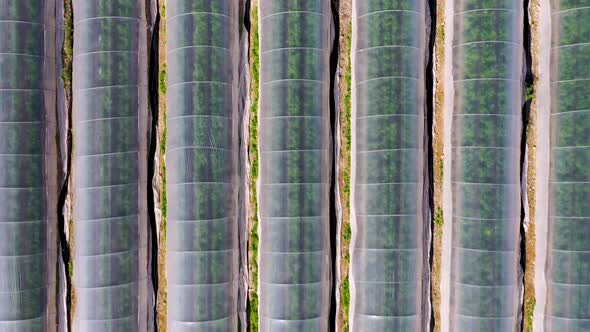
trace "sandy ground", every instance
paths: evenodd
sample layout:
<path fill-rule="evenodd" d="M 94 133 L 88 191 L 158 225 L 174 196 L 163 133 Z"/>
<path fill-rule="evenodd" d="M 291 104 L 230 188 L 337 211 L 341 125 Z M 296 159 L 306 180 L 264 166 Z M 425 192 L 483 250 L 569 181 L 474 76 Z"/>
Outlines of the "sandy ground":
<path fill-rule="evenodd" d="M 539 65 L 537 90 L 535 95 L 537 99 L 537 115 L 536 176 L 536 208 L 535 212 L 536 228 L 536 240 L 535 249 L 536 253 L 534 283 L 536 302 L 533 318 L 533 330 L 542 332 L 546 298 L 546 289 L 545 272 L 548 236 L 548 193 L 550 146 L 550 67 L 551 27 L 550 0 L 539 0 L 540 6 L 538 21 L 539 25 L 538 36 L 543 36 L 547 38 L 538 38 L 537 56 Z"/>
<path fill-rule="evenodd" d="M 165 216 L 162 215 L 162 203 L 165 193 L 163 186 L 163 180 L 165 177 L 165 156 L 161 149 L 162 143 L 165 138 L 166 124 L 166 94 L 158 87 L 159 94 L 158 107 L 157 142 L 155 163 L 154 167 L 158 170 L 153 181 L 154 193 L 154 207 L 155 209 L 158 245 L 157 271 L 158 281 L 158 288 L 156 291 L 156 322 L 158 331 L 163 332 L 167 332 L 167 289 L 166 266 L 166 223 Z M 158 60 L 158 72 L 161 73 L 166 70 L 166 17 L 162 15 L 165 4 L 165 0 L 158 0 L 158 9 L 160 14 L 159 31 Z M 158 78 L 158 85 L 161 78 L 159 73 Z"/>
<path fill-rule="evenodd" d="M 539 84 L 541 83 L 539 79 L 539 60 L 538 56 L 540 35 L 540 23 L 539 19 L 540 5 L 539 0 L 531 0 L 529 7 L 529 13 L 531 36 L 532 70 L 534 77 L 534 87 L 535 95 L 531 103 L 529 121 L 527 129 L 526 190 L 526 198 L 524 227 L 525 231 L 526 259 L 524 278 L 524 310 L 523 331 L 529 332 L 533 330 L 533 313 L 535 306 L 535 302 L 536 294 L 534 285 L 536 252 L 535 248 L 536 238 L 536 166 L 537 134 L 537 119 L 539 104 Z"/>
<path fill-rule="evenodd" d="M 339 18 L 340 33 L 337 37 L 339 41 L 338 78 L 337 82 L 338 86 L 337 99 L 339 109 L 337 137 L 336 138 L 338 152 L 337 155 L 338 160 L 336 165 L 338 178 L 337 189 L 337 199 L 339 203 L 337 247 L 337 306 L 337 318 L 336 327 L 337 331 L 349 331 L 349 313 L 348 309 L 343 307 L 341 301 L 342 291 L 341 286 L 344 279 L 348 277 L 349 272 L 350 252 L 350 241 L 343 237 L 342 229 L 345 225 L 350 223 L 350 195 L 345 190 L 346 185 L 345 180 L 350 173 L 351 168 L 350 157 L 350 151 L 347 149 L 345 139 L 346 135 L 350 130 L 350 123 L 346 121 L 347 106 L 345 101 L 346 97 L 349 93 L 349 87 L 346 81 L 346 73 L 350 68 L 351 64 L 350 59 L 350 51 L 348 41 L 352 33 L 350 24 L 352 17 L 352 0 L 340 0 L 339 5 Z M 350 188 L 351 183 L 347 184 Z"/>
<path fill-rule="evenodd" d="M 444 12 L 445 8 L 443 0 L 437 0 L 437 10 L 436 37 L 434 53 L 434 67 L 436 83 L 434 89 L 434 115 L 432 132 L 433 166 L 433 197 L 434 215 L 435 221 L 433 227 L 432 242 L 433 240 L 433 253 L 431 271 L 431 298 L 434 323 L 434 331 L 438 332 L 441 330 L 440 321 L 441 287 L 440 289 L 441 273 L 441 258 L 443 228 L 443 224 L 437 223 L 436 217 L 438 213 L 442 213 L 443 195 L 442 196 L 443 177 L 444 173 L 443 169 L 444 127 L 444 94 L 444 90 L 445 38 L 444 30 L 445 28 L 445 21 Z"/>
<path fill-rule="evenodd" d="M 452 199 L 451 176 L 452 165 L 451 154 L 451 134 L 452 116 L 454 97 L 454 91 L 452 69 L 452 51 L 454 6 L 453 1 L 445 1 L 444 18 L 445 16 L 445 28 L 444 26 L 445 37 L 444 46 L 445 50 L 444 71 L 443 69 L 444 79 L 444 139 L 443 158 L 444 162 L 443 171 L 443 214 L 445 222 L 443 225 L 442 246 L 441 274 L 440 283 L 441 290 L 440 313 L 440 326 L 442 331 L 450 331 L 450 308 L 451 286 L 451 256 L 452 234 Z"/>

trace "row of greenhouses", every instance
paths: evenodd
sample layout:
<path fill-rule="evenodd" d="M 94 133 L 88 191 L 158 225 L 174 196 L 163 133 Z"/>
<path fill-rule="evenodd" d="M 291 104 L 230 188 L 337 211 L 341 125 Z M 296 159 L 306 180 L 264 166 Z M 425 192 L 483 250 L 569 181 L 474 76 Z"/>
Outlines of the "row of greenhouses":
<path fill-rule="evenodd" d="M 542 0 L 539 5 L 549 13 L 550 35 L 534 37 L 547 41 L 548 74 L 534 76 L 548 86 L 550 105 L 537 105 L 540 114 L 547 109 L 548 131 L 535 134 L 548 140 L 547 176 L 533 179 L 547 195 L 535 196 L 537 210 L 547 210 L 547 233 L 538 232 L 544 273 L 535 276 L 541 314 L 531 323 L 524 299 L 526 262 L 528 165 L 524 162 L 532 97 L 525 79 L 533 57 L 528 40 L 530 17 L 523 3 L 510 0 L 455 0 L 444 3 L 444 34 L 436 30 L 438 8 L 429 0 L 351 0 L 349 17 L 330 0 L 71 0 L 5 0 L 0 6 L 0 316 L 0 332 L 117 331 L 473 331 L 518 331 L 526 324 L 534 331 L 590 331 L 590 88 L 590 4 L 583 0 Z M 350 19 L 350 66 L 344 69 L 336 62 L 347 37 L 343 17 Z M 440 170 L 433 167 L 434 141 L 442 139 L 445 151 Z M 441 218 L 433 209 L 435 187 L 443 188 Z M 339 89 L 341 70 L 350 71 L 349 91 Z M 434 84 L 443 81 L 445 101 L 437 104 Z M 444 121 L 445 134 L 433 130 L 436 121 Z M 442 45 L 445 51 L 443 69 L 437 50 Z M 438 119 L 436 107 L 444 107 Z"/>

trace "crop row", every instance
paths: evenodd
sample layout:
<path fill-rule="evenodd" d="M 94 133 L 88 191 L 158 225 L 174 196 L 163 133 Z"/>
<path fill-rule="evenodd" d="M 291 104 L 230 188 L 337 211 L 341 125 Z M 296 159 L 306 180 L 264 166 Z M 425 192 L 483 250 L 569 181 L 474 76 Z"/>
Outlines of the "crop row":
<path fill-rule="evenodd" d="M 50 113 L 49 107 L 45 103 L 53 93 L 45 83 L 50 79 L 45 75 L 51 71 L 52 61 L 45 57 L 45 35 L 51 36 L 45 16 L 46 6 L 34 1 L 9 1 L 0 6 L 0 212 L 0 283 L 0 330 L 43 330 L 48 325 L 49 281 L 48 251 L 55 250 L 50 244 L 53 240 L 48 238 L 48 204 L 45 199 L 48 188 L 45 176 L 45 160 L 47 152 L 45 148 L 46 120 Z"/>
<path fill-rule="evenodd" d="M 237 325 L 237 208 L 237 95 L 236 71 L 238 27 L 234 22 L 237 15 L 237 5 L 232 1 L 194 1 L 176 0 L 167 2 L 169 17 L 167 21 L 167 110 L 167 152 L 166 156 L 167 198 L 167 238 L 168 330 L 185 330 L 190 327 L 213 331 L 232 331 Z"/>
<path fill-rule="evenodd" d="M 457 0 L 455 6 L 453 53 L 453 71 L 455 90 L 452 141 L 453 240 L 451 263 L 452 286 L 451 293 L 451 329 L 489 331 L 513 329 L 516 324 L 517 300 L 520 293 L 517 282 L 517 274 L 520 210 L 519 198 L 520 192 L 520 151 L 522 88 L 522 7 L 511 1 L 489 1 Z"/>
<path fill-rule="evenodd" d="M 549 201 L 549 221 L 548 296 L 549 301 L 544 328 L 564 331 L 587 330 L 590 326 L 590 304 L 587 300 L 590 296 L 590 249 L 588 245 L 590 213 L 590 186 L 588 168 L 590 160 L 590 102 L 588 98 L 590 75 L 587 67 L 590 37 L 590 23 L 587 19 L 590 10 L 583 1 L 552 1 L 553 9 L 552 21 L 551 86 L 552 105 L 551 112 L 551 147 Z"/>
<path fill-rule="evenodd" d="M 355 211 L 356 237 L 352 245 L 351 268 L 355 292 L 352 330 L 391 330 L 393 326 L 406 330 L 419 330 L 422 325 L 422 275 L 423 259 L 422 246 L 425 219 L 422 213 L 422 180 L 424 172 L 424 158 L 423 143 L 424 119 L 425 20 L 425 7 L 417 1 L 367 1 L 355 3 L 358 16 L 352 21 L 358 37 L 353 64 L 356 118 L 352 121 L 357 125 L 354 141 L 356 150 L 354 194 L 353 201 Z"/>
<path fill-rule="evenodd" d="M 330 12 L 328 4 L 321 1 L 280 2 L 263 0 L 260 4 L 261 22 L 261 90 L 260 143 L 261 185 L 259 198 L 261 223 L 260 274 L 260 327 L 261 331 L 280 330 L 286 331 L 327 329 L 330 297 L 330 270 L 328 205 L 329 183 L 329 140 L 328 77 Z"/>
<path fill-rule="evenodd" d="M 76 295 L 74 326 L 78 329 L 91 331 L 105 329 L 136 329 L 139 289 L 145 281 L 139 281 L 140 255 L 138 226 L 139 212 L 139 179 L 137 102 L 138 98 L 138 6 L 135 1 L 121 0 L 117 1 L 74 1 L 75 24 L 74 93 L 73 125 L 74 139 L 74 221 L 74 274 L 73 279 Z"/>

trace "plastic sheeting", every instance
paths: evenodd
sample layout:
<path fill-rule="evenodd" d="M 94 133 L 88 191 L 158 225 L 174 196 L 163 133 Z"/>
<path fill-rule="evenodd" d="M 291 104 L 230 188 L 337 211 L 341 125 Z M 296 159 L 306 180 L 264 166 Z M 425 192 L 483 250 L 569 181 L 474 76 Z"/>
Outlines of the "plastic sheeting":
<path fill-rule="evenodd" d="M 521 113 L 523 97 L 523 2 L 508 0 L 486 1 L 476 0 L 454 0 L 453 74 L 455 98 L 452 123 L 452 172 L 451 177 L 453 199 L 452 238 L 450 331 L 515 331 L 520 324 L 519 307 L 521 290 L 519 272 L 519 245 L 521 201 L 520 196 L 520 151 L 522 118 Z"/>
<path fill-rule="evenodd" d="M 57 223 L 57 177 L 55 104 L 56 100 L 55 27 L 55 1 L 26 0 L 6 0 L 0 7 L 0 261 L 0 331 L 55 331 L 56 250 L 57 236 L 55 231 Z"/>
<path fill-rule="evenodd" d="M 546 273 L 547 287 L 547 302 L 545 312 L 545 331 L 590 331 L 590 172 L 588 167 L 590 163 L 590 73 L 587 66 L 590 62 L 590 1 L 552 0 L 551 92 L 551 148 L 549 188 L 549 225 L 548 264 Z"/>
<path fill-rule="evenodd" d="M 332 153 L 330 127 L 330 52 L 333 39 L 330 1 L 318 0 L 278 1 L 274 0 L 260 0 L 261 99 L 259 144 L 260 148 L 260 189 L 259 200 L 260 228 L 260 331 L 328 331 L 331 295 L 331 270 L 329 201 Z"/>
<path fill-rule="evenodd" d="M 147 87 L 143 83 L 147 78 L 146 54 L 145 2 L 137 0 L 74 0 L 73 122 L 74 250 L 74 274 L 72 279 L 75 297 L 73 328 L 78 331 L 148 331 L 147 320 L 149 282 L 147 255 L 147 159 L 146 146 L 149 141 L 147 130 Z"/>
<path fill-rule="evenodd" d="M 423 277 L 428 275 L 428 247 L 424 243 L 429 240 L 425 233 L 430 224 L 424 212 L 425 140 L 425 127 L 426 5 L 426 1 L 355 1 L 353 20 L 355 35 L 353 54 L 354 124 L 354 190 L 353 194 L 355 234 L 352 246 L 352 331 L 423 331 L 429 326 L 429 313 L 423 310 L 423 300 L 428 298 L 429 290 L 422 285 L 429 285 Z"/>
<path fill-rule="evenodd" d="M 238 2 L 234 0 L 205 1 L 183 0 L 167 0 L 167 62 L 168 66 L 167 111 L 167 146 L 166 159 L 168 204 L 167 271 L 168 297 L 168 331 L 237 331 L 238 275 L 238 160 L 238 87 L 239 35 Z"/>

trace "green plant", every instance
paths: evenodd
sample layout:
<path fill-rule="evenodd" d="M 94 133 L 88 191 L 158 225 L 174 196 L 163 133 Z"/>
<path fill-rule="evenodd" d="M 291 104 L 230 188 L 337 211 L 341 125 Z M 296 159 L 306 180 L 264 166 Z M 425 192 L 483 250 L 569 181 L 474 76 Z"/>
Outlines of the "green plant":
<path fill-rule="evenodd" d="M 435 215 L 435 220 L 434 220 L 436 225 L 441 226 L 444 224 L 443 212 L 441 208 L 438 208 Z"/>
<path fill-rule="evenodd" d="M 250 205 L 252 212 L 249 239 L 248 243 L 250 278 L 251 289 L 249 292 L 249 331 L 256 332 L 259 330 L 259 322 L 258 309 L 259 305 L 258 294 L 258 229 L 258 208 L 257 189 L 256 185 L 259 174 L 258 147 L 258 119 L 260 72 L 259 39 L 258 24 L 259 26 L 258 6 L 254 1 L 251 8 L 251 27 L 250 32 L 251 36 L 250 57 L 251 85 L 251 92 L 252 102 L 250 112 L 250 122 L 249 129 L 250 139 L 249 143 L 250 175 L 250 182 L 249 186 L 251 191 L 250 200 Z"/>
<path fill-rule="evenodd" d="M 345 313 L 348 313 L 350 308 L 350 291 L 349 276 L 345 277 L 341 284 L 340 295 L 341 293 L 341 304 L 343 309 Z M 348 331 L 349 329 L 349 325 L 348 320 L 347 318 L 344 322 L 344 326 L 342 326 L 343 331 Z"/>
<path fill-rule="evenodd" d="M 167 76 L 166 65 L 165 63 L 162 67 L 162 70 L 160 71 L 159 80 L 159 89 L 161 94 L 165 96 L 167 91 L 166 80 L 167 82 Z"/>
<path fill-rule="evenodd" d="M 64 39 L 62 51 L 62 61 L 63 69 L 62 67 L 61 77 L 64 84 L 64 88 L 69 97 L 71 96 L 72 80 L 72 73 L 73 51 L 73 21 L 72 0 L 65 0 L 63 4 L 64 6 Z"/>
<path fill-rule="evenodd" d="M 532 84 L 528 85 L 527 84 L 526 91 L 526 101 L 531 101 L 533 100 L 535 96 L 534 85 Z"/>
<path fill-rule="evenodd" d="M 536 303 L 536 298 L 535 300 L 534 298 L 529 300 L 526 307 L 527 307 L 527 312 L 525 313 L 527 324 L 527 331 L 525 332 L 532 332 L 533 330 L 533 320 L 534 310 Z"/>
<path fill-rule="evenodd" d="M 352 236 L 350 223 L 345 223 L 343 224 L 342 235 L 343 239 L 347 241 L 350 241 Z"/>

